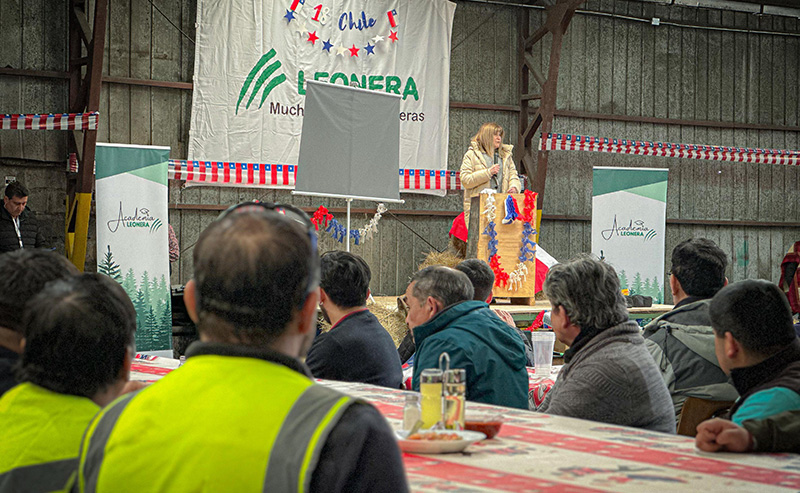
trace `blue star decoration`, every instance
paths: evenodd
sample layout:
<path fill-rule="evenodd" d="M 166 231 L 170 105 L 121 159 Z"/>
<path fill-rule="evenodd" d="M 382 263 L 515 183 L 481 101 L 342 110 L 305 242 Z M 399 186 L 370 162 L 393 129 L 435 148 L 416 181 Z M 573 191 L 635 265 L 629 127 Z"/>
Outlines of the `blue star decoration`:
<path fill-rule="evenodd" d="M 287 19 L 288 23 L 292 22 L 290 21 L 294 19 L 295 19 L 294 11 L 290 10 L 287 9 L 286 13 L 287 14 L 283 17 Z"/>
<path fill-rule="evenodd" d="M 329 52 L 330 54 L 330 50 L 333 46 L 332 42 L 331 44 L 329 38 L 328 40 L 323 42 L 324 43 L 322 49 Z"/>
<path fill-rule="evenodd" d="M 363 48 L 368 52 L 366 53 L 370 54 L 374 55 L 374 46 L 369 44 L 365 47 Z"/>

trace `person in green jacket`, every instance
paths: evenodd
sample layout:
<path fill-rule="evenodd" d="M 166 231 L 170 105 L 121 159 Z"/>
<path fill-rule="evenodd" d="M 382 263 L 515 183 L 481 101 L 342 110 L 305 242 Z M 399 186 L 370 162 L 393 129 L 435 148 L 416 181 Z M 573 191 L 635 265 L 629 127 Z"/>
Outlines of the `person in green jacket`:
<path fill-rule="evenodd" d="M 450 368 L 466 369 L 466 400 L 523 409 L 528 409 L 528 382 L 524 344 L 514 329 L 493 313 L 485 301 L 472 301 L 474 289 L 467 275 L 457 270 L 441 266 L 431 266 L 414 274 L 403 298 L 408 307 L 407 322 L 412 332 L 417 347 L 411 388 L 419 392 L 421 371 L 428 368 L 437 368 L 440 354 L 447 351 L 450 358 Z"/>
<path fill-rule="evenodd" d="M 759 420 L 746 420 L 740 426 L 728 420 L 717 418 L 705 421 L 697 426 L 696 445 L 700 450 L 710 452 L 726 451 L 731 452 L 783 452 L 800 453 L 800 410 L 788 411 Z"/>
<path fill-rule="evenodd" d="M 67 488 L 76 474 L 81 439 L 89 422 L 95 414 L 123 391 L 132 361 L 136 315 L 133 305 L 120 285 L 107 276 L 99 274 L 84 274 L 52 282 L 28 303 L 24 326 L 24 347 L 20 362 L 19 375 L 21 383 L 8 391 L 0 399 L 0 491 L 17 493 L 51 491 Z"/>

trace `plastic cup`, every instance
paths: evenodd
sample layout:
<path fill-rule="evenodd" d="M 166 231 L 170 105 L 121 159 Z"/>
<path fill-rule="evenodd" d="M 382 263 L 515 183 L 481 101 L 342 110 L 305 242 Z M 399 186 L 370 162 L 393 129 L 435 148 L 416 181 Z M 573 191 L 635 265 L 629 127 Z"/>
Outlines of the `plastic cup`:
<path fill-rule="evenodd" d="M 531 340 L 533 348 L 535 373 L 536 376 L 546 378 L 550 376 L 553 358 L 553 354 L 555 338 L 555 333 L 548 331 L 533 331 L 531 334 Z"/>

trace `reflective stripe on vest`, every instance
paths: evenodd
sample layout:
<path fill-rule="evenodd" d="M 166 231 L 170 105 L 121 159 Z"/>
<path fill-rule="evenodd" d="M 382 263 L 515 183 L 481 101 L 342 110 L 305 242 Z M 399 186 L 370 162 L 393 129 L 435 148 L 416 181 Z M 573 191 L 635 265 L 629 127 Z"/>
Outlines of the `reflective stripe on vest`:
<path fill-rule="evenodd" d="M 353 402 L 351 398 L 344 396 L 321 385 L 311 385 L 293 405 L 279 432 L 272 449 L 274 453 L 270 454 L 264 486 L 264 492 L 285 491 L 297 491 L 301 493 L 309 490 L 312 475 L 307 473 L 315 468 L 322 448 L 333 426 L 344 411 Z"/>
<path fill-rule="evenodd" d="M 79 459 L 73 458 L 15 468 L 0 475 L 0 493 L 8 493 L 45 492 L 63 490 L 67 485 L 71 477 L 76 471 Z"/>
<path fill-rule="evenodd" d="M 318 384 L 311 384 L 292 405 L 271 448 L 265 476 L 263 491 L 296 491 L 301 493 L 309 491 L 312 473 L 317 464 L 322 449 L 330 432 L 346 409 L 356 401 L 352 398 Z M 87 433 L 90 438 L 82 446 L 79 479 L 80 492 L 96 493 L 105 448 L 110 438 L 115 425 L 134 395 L 130 394 L 119 399 L 97 420 L 91 424 Z M 88 470 L 89 476 L 83 477 Z"/>
<path fill-rule="evenodd" d="M 128 404 L 137 393 L 130 393 L 121 397 L 114 403 L 108 407 L 106 411 L 99 420 L 95 419 L 90 425 L 81 447 L 81 460 L 78 478 L 80 491 L 95 493 L 100 468 L 103 458 L 104 449 L 113 429 L 114 425 Z M 93 472 L 86 479 L 83 474 L 87 469 Z"/>

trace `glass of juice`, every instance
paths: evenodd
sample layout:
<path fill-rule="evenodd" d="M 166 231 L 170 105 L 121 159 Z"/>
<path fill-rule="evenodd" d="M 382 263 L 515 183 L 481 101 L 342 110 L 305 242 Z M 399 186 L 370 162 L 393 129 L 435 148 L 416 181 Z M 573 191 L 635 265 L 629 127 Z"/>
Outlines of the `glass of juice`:
<path fill-rule="evenodd" d="M 428 429 L 432 427 L 442 419 L 442 412 L 443 370 L 431 368 L 423 370 L 420 377 L 420 391 L 422 398 L 421 406 L 422 410 L 422 419 L 423 423 L 422 427 Z"/>

